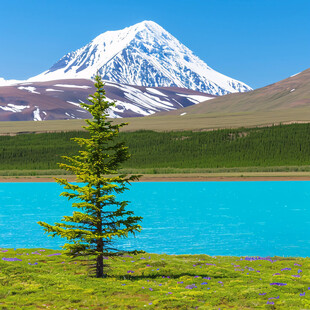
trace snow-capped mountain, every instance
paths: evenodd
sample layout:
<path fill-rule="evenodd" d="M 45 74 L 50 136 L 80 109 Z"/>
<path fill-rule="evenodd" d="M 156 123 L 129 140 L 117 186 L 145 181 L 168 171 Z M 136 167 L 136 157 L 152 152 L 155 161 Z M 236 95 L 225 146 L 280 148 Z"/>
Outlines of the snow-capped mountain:
<path fill-rule="evenodd" d="M 228 77 L 212 69 L 169 33 L 153 21 L 145 21 L 118 31 L 108 31 L 98 36 L 87 45 L 75 51 L 65 55 L 48 70 L 28 80 L 38 82 L 65 79 L 91 79 L 98 71 L 104 80 L 125 84 L 152 87 L 180 87 L 215 95 L 222 95 L 237 92 L 244 92 L 252 90 L 249 86 L 237 80 Z"/>

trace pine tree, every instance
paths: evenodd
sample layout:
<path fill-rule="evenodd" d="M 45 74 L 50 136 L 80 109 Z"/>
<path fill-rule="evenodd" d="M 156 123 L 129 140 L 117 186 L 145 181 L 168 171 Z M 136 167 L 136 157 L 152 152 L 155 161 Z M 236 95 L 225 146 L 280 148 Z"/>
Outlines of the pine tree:
<path fill-rule="evenodd" d="M 125 210 L 128 201 L 118 201 L 116 196 L 126 190 L 131 181 L 137 180 L 139 176 L 117 175 L 121 163 L 127 160 L 130 156 L 127 148 L 123 142 L 116 142 L 114 138 L 118 137 L 120 127 L 128 124 L 113 124 L 107 120 L 108 111 L 115 104 L 106 100 L 104 85 L 98 74 L 95 79 L 96 92 L 89 97 L 90 104 L 82 103 L 81 105 L 92 114 L 93 120 L 86 120 L 87 126 L 82 126 L 90 133 L 90 138 L 73 138 L 82 148 L 76 156 L 71 157 L 63 156 L 67 163 L 60 163 L 60 167 L 75 174 L 78 183 L 69 183 L 67 179 L 56 178 L 56 181 L 67 189 L 60 195 L 74 200 L 71 206 L 80 209 L 74 212 L 72 216 L 64 216 L 61 223 L 56 223 L 52 225 L 42 222 L 38 222 L 49 236 L 60 236 L 66 238 L 69 242 L 62 246 L 70 257 L 89 256 L 96 261 L 96 277 L 105 277 L 103 260 L 105 256 L 115 256 L 123 253 L 114 247 L 115 238 L 127 238 L 129 233 L 134 235 L 141 230 L 141 226 L 137 224 L 143 218 L 133 215 L 132 211 Z"/>

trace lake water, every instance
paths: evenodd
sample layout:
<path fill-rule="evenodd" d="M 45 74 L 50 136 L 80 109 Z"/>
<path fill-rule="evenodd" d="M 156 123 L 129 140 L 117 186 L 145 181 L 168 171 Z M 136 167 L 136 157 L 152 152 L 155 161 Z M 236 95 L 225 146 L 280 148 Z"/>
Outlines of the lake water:
<path fill-rule="evenodd" d="M 153 253 L 182 254 L 237 255 L 260 256 L 296 256 L 307 257 L 310 253 L 310 181 L 286 181 L 284 182 L 148 182 L 134 183 L 122 198 L 131 201 L 128 208 L 144 218 L 142 223 L 143 231 L 134 238 L 125 239 L 118 245 L 123 249 L 141 249 Z M 67 200 L 59 195 L 63 190 L 61 186 L 55 183 L 0 183 L 0 246 L 6 248 L 48 248 L 59 249 L 66 239 L 47 237 L 37 222 L 41 220 L 52 224 L 60 221 L 63 215 L 71 215 L 74 209 Z"/>

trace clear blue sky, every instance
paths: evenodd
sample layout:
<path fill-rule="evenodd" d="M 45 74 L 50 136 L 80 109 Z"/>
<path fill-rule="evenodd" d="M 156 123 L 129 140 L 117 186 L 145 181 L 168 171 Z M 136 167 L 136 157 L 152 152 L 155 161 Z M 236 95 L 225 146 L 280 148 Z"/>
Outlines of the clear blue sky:
<path fill-rule="evenodd" d="M 118 30 L 145 20 L 153 20 L 172 34 L 215 70 L 244 82 L 255 88 L 261 87 L 285 78 L 310 67 L 310 0 L 188 0 L 109 0 L 1 0 L 0 7 L 0 77 L 7 79 L 25 79 L 45 71 L 67 52 L 75 50 L 86 44 L 96 36 L 108 30 Z"/>

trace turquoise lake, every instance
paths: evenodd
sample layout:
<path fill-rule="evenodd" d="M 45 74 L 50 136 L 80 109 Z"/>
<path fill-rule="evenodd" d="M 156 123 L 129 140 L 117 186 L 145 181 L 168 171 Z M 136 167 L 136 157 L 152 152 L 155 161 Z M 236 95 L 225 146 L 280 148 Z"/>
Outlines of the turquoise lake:
<path fill-rule="evenodd" d="M 119 248 L 127 250 L 132 249 L 142 249 L 151 253 L 184 254 L 233 255 L 264 256 L 296 256 L 307 257 L 310 253 L 310 181 L 288 181 L 272 182 L 144 182 L 132 184 L 129 191 L 122 195 L 122 199 L 132 201 L 127 208 L 144 217 L 142 224 L 144 230 L 134 238 L 125 239 L 118 243 Z M 68 200 L 58 195 L 64 190 L 57 183 L 0 183 L 0 246 L 4 248 L 48 248 L 59 249 L 66 239 L 48 237 L 36 222 L 41 220 L 52 224 L 60 221 L 63 215 L 71 215 L 74 210 Z"/>

